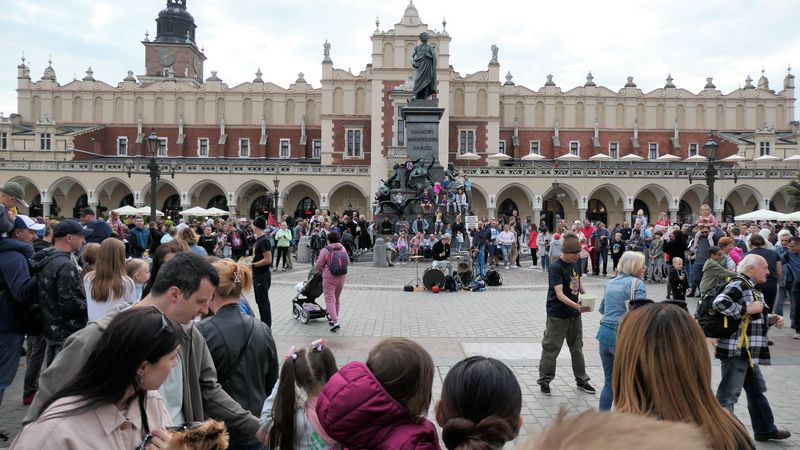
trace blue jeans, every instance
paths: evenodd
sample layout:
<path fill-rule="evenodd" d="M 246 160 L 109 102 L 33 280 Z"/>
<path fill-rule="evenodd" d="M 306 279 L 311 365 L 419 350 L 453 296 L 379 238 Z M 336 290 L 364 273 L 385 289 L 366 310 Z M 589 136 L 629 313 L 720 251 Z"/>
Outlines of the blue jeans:
<path fill-rule="evenodd" d="M 486 272 L 485 265 L 485 253 L 484 248 L 479 248 L 477 256 L 477 271 L 475 275 L 481 277 L 485 276 Z"/>
<path fill-rule="evenodd" d="M 700 261 L 696 260 L 693 264 L 691 272 L 690 280 L 689 281 L 692 292 L 699 288 L 699 285 L 701 281 L 702 277 L 702 271 L 705 261 L 706 260 Z"/>
<path fill-rule="evenodd" d="M 0 333 L 0 404 L 2 404 L 3 397 L 5 389 L 12 384 L 16 374 L 21 354 L 21 349 L 25 334 L 2 331 Z"/>
<path fill-rule="evenodd" d="M 593 268 L 594 274 L 599 274 L 602 268 L 602 274 L 605 275 L 607 274 L 608 257 L 608 252 L 607 247 L 603 249 L 605 250 L 600 250 L 596 251 L 596 261 L 597 265 Z"/>
<path fill-rule="evenodd" d="M 509 263 L 509 257 L 511 252 L 512 246 L 512 244 L 502 244 L 501 248 L 503 257 L 503 261 L 505 266 L 508 267 Z"/>
<path fill-rule="evenodd" d="M 541 257 L 541 264 L 543 271 L 547 271 L 549 269 L 550 263 L 549 254 L 548 256 L 545 252 Z"/>
<path fill-rule="evenodd" d="M 605 377 L 604 384 L 600 394 L 599 403 L 599 410 L 604 411 L 610 411 L 612 406 L 613 397 L 612 386 L 612 376 L 615 353 L 615 346 L 609 346 L 599 342 L 599 351 Z"/>
<path fill-rule="evenodd" d="M 791 292 L 791 286 L 783 287 L 779 286 L 774 307 L 774 314 L 780 315 L 784 315 L 784 301 L 790 301 L 790 308 L 789 317 L 791 321 L 791 329 L 796 327 L 794 320 L 796 308 L 797 307 L 796 302 Z"/>
<path fill-rule="evenodd" d="M 748 408 L 755 437 L 768 435 L 777 431 L 772 412 L 767 399 L 764 394 L 767 390 L 765 381 L 758 366 L 751 368 L 746 357 L 721 358 L 722 378 L 717 390 L 716 396 L 721 405 L 733 414 L 735 405 L 742 390 L 746 392 Z"/>

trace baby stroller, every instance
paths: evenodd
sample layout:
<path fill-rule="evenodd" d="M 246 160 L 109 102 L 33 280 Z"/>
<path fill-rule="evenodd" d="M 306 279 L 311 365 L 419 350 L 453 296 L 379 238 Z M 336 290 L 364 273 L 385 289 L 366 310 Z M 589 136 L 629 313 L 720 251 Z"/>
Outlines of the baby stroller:
<path fill-rule="evenodd" d="M 314 301 L 319 297 L 323 295 L 322 274 L 316 272 L 313 267 L 309 273 L 308 280 L 296 286 L 297 293 L 292 302 L 292 314 L 294 319 L 299 319 L 301 323 L 306 324 L 312 319 L 327 318 L 328 314 L 327 310 Z"/>

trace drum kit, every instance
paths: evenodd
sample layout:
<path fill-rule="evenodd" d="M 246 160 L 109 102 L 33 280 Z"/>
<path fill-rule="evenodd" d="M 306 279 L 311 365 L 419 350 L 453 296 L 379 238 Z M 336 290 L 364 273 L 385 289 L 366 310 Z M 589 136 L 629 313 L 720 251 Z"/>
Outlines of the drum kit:
<path fill-rule="evenodd" d="M 423 274 L 422 281 L 424 287 L 430 291 L 435 285 L 444 290 L 447 280 L 447 274 L 457 279 L 457 285 L 465 286 L 472 282 L 472 260 L 468 253 L 456 255 L 453 262 L 448 261 L 438 264 L 438 267 L 432 267 L 425 270 Z M 419 275 L 418 261 L 422 257 L 412 257 L 412 259 L 417 258 L 417 285 L 418 287 Z M 456 272 L 454 273 L 454 265 Z"/>

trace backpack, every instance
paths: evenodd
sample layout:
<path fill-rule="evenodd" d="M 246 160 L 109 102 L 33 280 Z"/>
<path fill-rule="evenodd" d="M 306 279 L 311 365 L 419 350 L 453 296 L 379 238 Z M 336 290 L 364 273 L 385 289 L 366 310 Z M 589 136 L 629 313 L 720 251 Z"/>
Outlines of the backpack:
<path fill-rule="evenodd" d="M 736 333 L 741 323 L 742 319 L 737 319 L 723 314 L 713 308 L 714 299 L 721 293 L 729 283 L 735 280 L 739 280 L 748 282 L 741 277 L 737 276 L 728 281 L 719 284 L 708 291 L 699 299 L 695 313 L 695 317 L 707 337 L 722 339 L 729 338 Z"/>
<path fill-rule="evenodd" d="M 503 283 L 501 274 L 496 270 L 489 270 L 486 275 L 485 278 L 486 285 L 491 286 L 499 286 Z"/>
<path fill-rule="evenodd" d="M 329 254 L 328 266 L 331 274 L 336 276 L 344 275 L 348 273 L 348 257 L 347 253 L 344 249 L 336 250 L 329 246 L 324 247 L 328 250 Z"/>

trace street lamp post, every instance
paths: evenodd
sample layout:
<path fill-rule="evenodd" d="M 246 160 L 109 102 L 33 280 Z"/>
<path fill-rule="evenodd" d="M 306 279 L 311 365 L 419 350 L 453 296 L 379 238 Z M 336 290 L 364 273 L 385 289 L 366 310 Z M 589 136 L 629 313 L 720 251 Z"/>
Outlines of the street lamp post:
<path fill-rule="evenodd" d="M 556 225 L 557 225 L 556 221 L 557 203 L 558 195 L 559 183 L 555 178 L 552 184 L 551 203 L 551 209 L 550 232 L 555 234 Z"/>
<path fill-rule="evenodd" d="M 276 222 L 280 223 L 279 211 L 278 207 L 279 193 L 278 189 L 279 187 L 280 181 L 277 174 L 273 180 L 274 188 L 273 196 L 274 198 L 274 208 L 276 217 L 275 218 Z"/>
<path fill-rule="evenodd" d="M 705 172 L 705 177 L 707 186 L 708 196 L 707 202 L 713 215 L 716 216 L 716 205 L 714 189 L 714 184 L 719 173 L 714 164 L 716 153 L 719 146 L 709 135 L 707 142 L 704 144 L 704 148 L 707 160 L 707 166 Z"/>
<path fill-rule="evenodd" d="M 157 209 L 157 182 L 160 178 L 161 172 L 157 159 L 160 140 L 153 129 L 146 138 L 147 145 L 151 157 L 147 167 L 150 178 L 150 192 L 151 196 L 150 209 L 150 220 L 155 221 L 157 217 L 156 215 Z M 124 166 L 127 172 L 128 177 L 131 177 L 135 164 L 129 159 L 124 162 Z M 174 178 L 177 165 L 177 161 L 170 161 L 170 177 Z"/>

